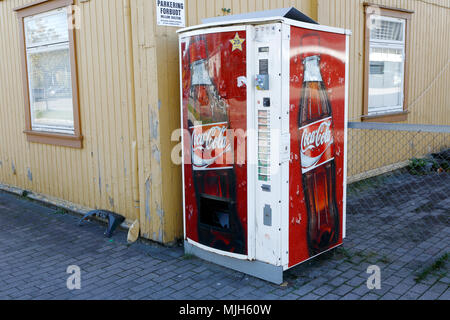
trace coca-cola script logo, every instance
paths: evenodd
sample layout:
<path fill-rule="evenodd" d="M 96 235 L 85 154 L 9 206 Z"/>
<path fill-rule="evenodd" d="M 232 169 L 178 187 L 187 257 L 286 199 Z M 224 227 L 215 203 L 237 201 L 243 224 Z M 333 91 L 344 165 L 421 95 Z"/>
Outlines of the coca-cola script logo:
<path fill-rule="evenodd" d="M 229 167 L 228 163 L 232 163 L 233 159 L 232 150 L 232 145 L 227 137 L 228 123 L 218 123 L 216 124 L 202 125 L 191 128 L 192 132 L 192 162 L 194 170 L 224 169 Z"/>
<path fill-rule="evenodd" d="M 308 172 L 334 159 L 334 152 L 333 148 L 334 142 L 332 128 L 332 118 L 330 117 L 311 124 L 307 126 L 300 128 L 301 142 L 301 155 L 302 169 L 303 173 Z"/>

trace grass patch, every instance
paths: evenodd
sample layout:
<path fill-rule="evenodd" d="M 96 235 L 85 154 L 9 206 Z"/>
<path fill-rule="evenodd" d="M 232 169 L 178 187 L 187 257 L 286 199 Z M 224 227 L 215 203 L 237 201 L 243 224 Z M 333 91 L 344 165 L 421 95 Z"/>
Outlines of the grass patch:
<path fill-rule="evenodd" d="M 427 168 L 425 167 L 429 166 L 429 161 L 426 159 L 421 159 L 413 158 L 412 160 L 411 158 L 408 168 L 409 172 L 413 175 L 423 175 L 427 174 Z"/>
<path fill-rule="evenodd" d="M 390 259 L 385 255 L 383 255 L 378 261 L 384 264 L 388 264 L 391 263 Z"/>
<path fill-rule="evenodd" d="M 359 264 L 363 262 L 370 262 L 371 259 L 374 264 L 376 258 L 378 257 L 378 253 L 371 251 L 357 251 L 354 253 L 352 253 L 348 250 L 342 247 L 339 247 L 336 252 L 344 258 L 344 261 L 353 264 Z M 384 263 L 387 264 L 391 261 L 387 258 L 385 254 L 384 256 L 376 260 Z M 354 261 L 355 256 L 361 259 L 355 259 L 358 261 Z"/>
<path fill-rule="evenodd" d="M 374 177 L 363 180 L 356 182 L 353 183 L 348 186 L 348 195 L 356 195 L 363 191 L 364 191 L 384 185 L 385 182 L 388 177 L 388 175 L 381 175 Z"/>
<path fill-rule="evenodd" d="M 364 258 L 365 260 L 373 258 L 377 256 L 377 253 L 370 251 L 366 253 Z"/>
<path fill-rule="evenodd" d="M 439 273 L 443 268 L 444 268 L 449 257 L 449 253 L 447 252 L 433 263 L 433 264 L 424 269 L 423 271 L 416 276 L 415 280 L 416 282 L 420 282 L 424 280 L 430 275 L 436 275 L 441 278 L 445 276 L 447 272 Z"/>
<path fill-rule="evenodd" d="M 421 176 L 429 174 L 436 172 L 442 173 L 443 172 L 450 172 L 450 165 L 447 161 L 442 159 L 439 161 L 435 158 L 424 158 L 422 159 L 414 158 L 410 160 L 409 165 L 407 168 L 410 174 L 415 175 Z"/>
<path fill-rule="evenodd" d="M 344 261 L 349 263 L 354 264 L 353 260 L 354 254 L 353 254 L 348 250 L 342 247 L 340 247 L 336 249 L 336 253 L 343 256 L 344 257 Z"/>
<path fill-rule="evenodd" d="M 57 209 L 57 210 L 53 212 L 53 214 L 58 215 L 65 215 L 69 212 L 67 210 L 60 208 Z"/>

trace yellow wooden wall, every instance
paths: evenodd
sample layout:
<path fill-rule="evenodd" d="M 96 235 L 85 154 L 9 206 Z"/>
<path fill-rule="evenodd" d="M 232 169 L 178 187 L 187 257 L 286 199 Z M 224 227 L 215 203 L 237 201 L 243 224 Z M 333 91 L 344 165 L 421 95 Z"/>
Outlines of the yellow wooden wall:
<path fill-rule="evenodd" d="M 161 144 L 167 134 L 169 124 L 167 119 L 173 116 L 177 117 L 179 108 L 169 109 L 160 102 L 159 93 L 159 82 L 171 76 L 176 97 L 178 89 L 176 77 L 178 72 L 174 75 L 167 74 L 162 77 L 158 75 L 157 66 L 157 52 L 156 21 L 151 17 L 155 17 L 155 1 L 133 0 L 131 7 L 134 71 L 138 126 L 138 145 L 140 196 L 140 209 L 141 235 L 146 238 L 164 243 L 171 242 L 182 236 L 181 185 L 180 181 L 181 175 L 170 170 L 172 166 L 171 161 L 167 157 L 167 148 L 162 148 Z M 176 209 L 170 209 L 171 201 L 179 203 Z M 172 197 L 163 198 L 164 192 L 172 193 Z M 177 175 L 177 179 L 172 178 Z M 163 178 L 163 169 L 165 174 Z"/>
<path fill-rule="evenodd" d="M 405 123 L 418 124 L 450 125 L 450 1 L 446 0 L 374 0 L 369 3 L 414 11 L 410 21 L 409 65 L 408 108 L 410 112 L 408 119 Z M 436 135 L 415 133 L 357 130 L 349 130 L 349 177 L 382 167 L 406 161 L 414 157 L 418 157 L 450 147 L 450 139 L 449 135 L 440 134 Z M 349 121 L 360 122 L 363 110 L 364 60 L 364 28 L 366 23 L 364 13 L 364 0 L 318 0 L 318 19 L 321 24 L 349 29 L 353 32 L 350 42 L 350 64 Z"/>
<path fill-rule="evenodd" d="M 414 11 L 411 20 L 411 25 L 409 49 L 409 73 L 408 104 L 410 112 L 407 123 L 444 125 L 450 125 L 450 92 L 449 88 L 450 78 L 450 0 L 371 0 L 370 3 Z M 318 0 L 318 19 L 321 24 L 350 29 L 353 33 L 350 42 L 350 120 L 360 121 L 363 109 L 364 51 L 364 27 L 365 23 L 364 12 L 364 0 Z"/>
<path fill-rule="evenodd" d="M 188 26 L 200 24 L 202 19 L 223 15 L 222 8 L 231 9 L 231 14 L 237 14 L 257 11 L 270 10 L 280 8 L 295 7 L 307 15 L 314 19 L 316 18 L 316 0 L 186 0 L 187 20 L 186 22 Z"/>
<path fill-rule="evenodd" d="M 153 97 L 148 110 L 144 110 L 144 118 L 154 122 L 158 114 L 160 134 L 159 138 L 160 146 L 157 153 L 161 158 L 161 172 L 150 172 L 149 159 L 154 159 L 155 146 L 149 148 L 144 155 L 144 168 L 145 172 L 141 172 L 141 180 L 146 181 L 160 181 L 161 177 L 164 182 L 161 189 L 150 183 L 150 191 L 146 187 L 141 192 L 141 200 L 157 192 L 162 194 L 162 203 L 156 203 L 152 201 L 152 210 L 156 210 L 158 214 L 153 221 L 148 221 L 143 229 L 149 230 L 151 238 L 160 236 L 153 234 L 158 231 L 151 225 L 154 223 L 161 224 L 165 233 L 159 237 L 172 239 L 182 234 L 181 168 L 171 162 L 171 152 L 178 142 L 171 142 L 172 131 L 180 127 L 179 100 L 179 78 L 178 37 L 176 33 L 177 28 L 157 26 L 155 22 L 147 18 L 155 16 L 153 1 L 147 1 L 137 15 L 142 15 L 142 19 L 135 19 L 145 26 L 145 31 L 138 27 L 136 34 L 144 33 L 149 37 L 139 45 L 149 48 L 145 50 L 141 50 L 143 54 L 149 55 L 149 51 L 156 53 L 157 69 L 156 79 L 150 85 L 157 84 L 157 98 Z M 271 1 L 249 0 L 186 0 L 186 26 L 200 24 L 203 18 L 223 15 L 222 8 L 232 9 L 230 14 L 234 14 L 294 6 L 313 17 L 315 16 L 312 4 L 316 1 L 300 0 L 289 1 L 285 0 Z"/>
<path fill-rule="evenodd" d="M 104 208 L 122 213 L 133 219 L 135 214 L 132 209 L 131 164 L 131 153 L 130 128 L 133 121 L 130 116 L 131 105 L 126 83 L 122 75 L 126 74 L 128 67 L 123 54 L 125 41 L 124 24 L 124 13 L 121 7 L 121 1 L 97 0 L 80 4 L 82 18 L 80 22 L 81 29 L 76 32 L 76 54 L 78 62 L 78 76 L 82 132 L 84 139 L 84 148 L 80 150 L 26 142 L 23 94 L 22 90 L 18 22 L 13 8 L 32 2 L 31 0 L 5 0 L 0 3 L 0 131 L 1 138 L 0 153 L 0 182 L 63 199 L 92 208 Z M 12 169 L 13 164 L 16 169 L 15 174 Z"/>
<path fill-rule="evenodd" d="M 358 177 L 366 178 L 371 175 L 382 174 L 385 168 L 391 171 L 409 164 L 410 159 L 423 157 L 431 153 L 442 151 L 450 148 L 450 134 L 439 133 L 417 132 L 379 131 L 350 129 L 348 137 L 349 141 L 348 158 L 348 176 L 351 181 Z"/>
<path fill-rule="evenodd" d="M 177 99 L 178 87 L 173 98 L 161 97 L 171 101 L 173 109 L 163 106 L 158 97 L 158 84 L 154 1 L 142 0 L 102 0 L 74 1 L 80 8 L 80 29 L 76 31 L 76 54 L 78 65 L 78 76 L 82 133 L 84 137 L 84 145 L 82 150 L 28 143 L 24 134 L 25 122 L 20 60 L 18 23 L 13 9 L 35 0 L 0 0 L 0 184 L 17 187 L 53 198 L 69 201 L 84 208 L 100 208 L 114 211 L 126 216 L 129 223 L 139 218 L 142 237 L 165 243 L 171 242 L 182 236 L 181 189 L 179 169 L 171 164 L 168 144 L 161 146 L 161 136 L 170 137 L 169 132 L 178 124 L 178 105 L 174 107 L 173 99 Z M 179 71 L 174 69 L 172 75 L 159 77 L 161 82 L 167 77 L 176 86 Z M 163 192 L 173 195 L 168 197 L 163 201 Z M 170 53 L 174 62 L 177 51 Z M 133 187 L 137 187 L 137 193 L 133 195 Z"/>
<path fill-rule="evenodd" d="M 172 131 L 180 127 L 179 105 L 178 42 L 176 28 L 156 26 L 155 0 L 75 0 L 81 10 L 80 30 L 76 31 L 76 46 L 82 131 L 85 146 L 81 150 L 28 143 L 23 132 L 25 127 L 18 30 L 18 22 L 12 9 L 35 0 L 2 0 L 0 4 L 0 183 L 18 187 L 37 193 L 65 200 L 90 208 L 101 208 L 115 211 L 126 216 L 129 221 L 140 219 L 141 235 L 149 239 L 165 243 L 171 242 L 182 236 L 181 168 L 171 161 L 172 148 L 178 143 L 171 141 Z M 416 11 L 412 20 L 409 100 L 416 103 L 408 120 L 419 123 L 449 124 L 448 106 L 449 102 L 448 75 L 449 23 L 448 10 L 418 1 L 374 1 L 381 4 L 401 7 Z M 199 24 L 202 18 L 222 15 L 222 8 L 231 9 L 232 14 L 294 6 L 321 23 L 351 29 L 353 33 L 350 50 L 351 54 L 350 103 L 352 120 L 358 120 L 362 109 L 363 13 L 362 0 L 186 0 L 187 26 Z M 427 0 L 448 7 L 448 0 Z"/>

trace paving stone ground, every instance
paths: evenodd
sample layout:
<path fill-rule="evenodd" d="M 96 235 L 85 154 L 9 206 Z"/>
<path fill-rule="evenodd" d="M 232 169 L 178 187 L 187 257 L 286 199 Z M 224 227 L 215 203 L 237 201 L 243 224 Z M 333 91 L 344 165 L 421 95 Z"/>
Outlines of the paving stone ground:
<path fill-rule="evenodd" d="M 337 299 L 348 300 L 401 299 L 450 300 L 449 261 L 437 270 L 433 270 L 420 282 L 415 281 L 416 277 L 450 250 L 450 175 L 445 175 L 434 191 L 424 191 L 420 186 L 426 177 L 417 177 L 408 182 L 411 187 L 405 193 L 405 184 L 391 183 L 389 187 L 377 188 L 376 194 L 361 192 L 349 197 L 348 232 L 343 247 L 286 272 L 285 276 L 287 285 L 279 286 L 194 258 L 185 256 L 181 247 L 169 248 L 147 243 L 126 244 L 126 232 L 118 231 L 111 240 L 102 237 L 105 227 L 93 222 L 81 227 L 77 225 L 79 218 L 11 194 L 0 192 L 0 299 L 184 299 L 269 300 L 275 299 L 296 300 Z M 78 265 L 81 269 L 81 290 L 69 291 L 66 286 L 68 265 Z M 371 290 L 367 289 L 367 267 L 377 265 L 381 270 L 381 290 Z M 390 203 L 375 200 L 387 195 L 392 198 Z"/>

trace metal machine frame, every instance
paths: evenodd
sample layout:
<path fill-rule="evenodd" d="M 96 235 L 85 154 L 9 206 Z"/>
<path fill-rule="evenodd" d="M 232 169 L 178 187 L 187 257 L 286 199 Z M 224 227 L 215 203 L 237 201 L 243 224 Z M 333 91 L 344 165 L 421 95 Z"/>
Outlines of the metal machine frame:
<path fill-rule="evenodd" d="M 290 130 L 289 125 L 283 127 L 282 124 L 289 124 L 290 102 L 290 44 L 291 26 L 314 30 L 346 35 L 346 69 L 345 73 L 346 91 L 345 107 L 346 109 L 345 124 L 348 120 L 348 104 L 349 40 L 350 31 L 342 29 L 301 22 L 281 17 L 266 18 L 210 23 L 178 30 L 180 39 L 196 35 L 245 30 L 247 34 L 247 126 L 249 130 L 247 147 L 248 179 L 248 255 L 239 255 L 210 248 L 185 238 L 185 252 L 209 261 L 278 284 L 283 283 L 283 271 L 289 269 L 289 193 Z M 273 180 L 268 183 L 258 182 L 258 152 L 257 148 L 258 142 L 257 132 L 250 130 L 258 127 L 257 119 L 261 101 L 269 94 L 256 90 L 254 82 L 259 58 L 265 54 L 257 49 L 265 46 L 275 49 L 270 51 L 271 74 L 269 78 L 271 88 L 269 93 L 272 104 L 277 104 L 277 108 L 270 108 L 271 142 L 271 167 Z M 345 143 L 344 168 L 344 190 L 343 235 L 345 239 L 346 211 L 345 195 L 346 175 L 347 143 Z M 265 33 L 263 38 L 257 35 L 261 28 L 273 31 L 273 37 Z M 256 207 L 260 204 L 270 202 L 270 212 L 279 212 L 282 214 L 272 215 L 267 208 Z M 185 236 L 186 232 L 185 207 L 183 216 Z M 271 188 L 271 193 L 263 192 L 267 187 Z M 267 216 L 256 214 L 266 210 Z M 182 96 L 182 79 L 180 80 L 180 91 Z M 183 203 L 185 203 L 185 191 L 183 187 Z M 347 141 L 347 126 L 345 132 L 345 141 Z M 183 164 L 183 186 L 185 169 Z M 258 201 L 262 196 L 265 201 Z M 182 63 L 180 58 L 180 69 Z"/>

